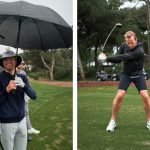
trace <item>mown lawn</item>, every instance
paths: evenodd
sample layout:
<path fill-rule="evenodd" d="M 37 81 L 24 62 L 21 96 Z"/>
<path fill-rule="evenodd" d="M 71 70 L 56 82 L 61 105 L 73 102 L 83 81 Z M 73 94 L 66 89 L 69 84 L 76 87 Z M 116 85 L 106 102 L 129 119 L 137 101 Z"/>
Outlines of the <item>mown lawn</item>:
<path fill-rule="evenodd" d="M 117 127 L 114 133 L 106 132 L 106 127 L 110 119 L 112 102 L 117 90 L 117 86 L 107 86 L 103 87 L 99 87 L 87 88 L 78 88 L 78 149 L 81 150 L 150 150 L 150 131 L 146 129 L 145 124 L 146 126 L 146 118 L 145 113 L 143 108 L 143 104 L 137 91 L 134 87 L 130 87 L 125 97 L 118 115 L 117 123 Z"/>
<path fill-rule="evenodd" d="M 37 128 L 42 132 L 38 135 L 32 135 L 32 141 L 28 143 L 28 150 L 71 150 L 72 148 L 72 87 L 66 87 L 52 86 L 44 84 L 36 83 L 32 83 L 33 88 L 36 90 L 37 94 L 38 97 L 36 101 L 30 101 L 29 104 L 31 122 L 34 128 Z"/>

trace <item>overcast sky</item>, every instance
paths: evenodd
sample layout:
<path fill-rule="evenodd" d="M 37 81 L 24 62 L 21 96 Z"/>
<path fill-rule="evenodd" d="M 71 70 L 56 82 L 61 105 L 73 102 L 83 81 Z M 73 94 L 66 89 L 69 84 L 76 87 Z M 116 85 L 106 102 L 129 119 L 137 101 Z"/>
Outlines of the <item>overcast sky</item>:
<path fill-rule="evenodd" d="M 61 16 L 62 16 L 65 21 L 71 26 L 73 25 L 73 0 L 25 0 L 25 1 L 35 4 L 43 5 L 49 7 L 54 10 Z M 9 1 L 7 2 L 18 1 L 16 0 L 0 0 L 2 1 L 6 1 L 4 2 Z"/>
<path fill-rule="evenodd" d="M 123 5 L 119 8 L 123 8 L 130 7 L 131 8 L 136 7 L 140 7 L 144 4 L 146 3 L 142 1 L 140 1 L 136 2 L 138 1 L 134 2 L 128 2 L 130 1 L 126 2 L 125 1 L 124 5 Z"/>

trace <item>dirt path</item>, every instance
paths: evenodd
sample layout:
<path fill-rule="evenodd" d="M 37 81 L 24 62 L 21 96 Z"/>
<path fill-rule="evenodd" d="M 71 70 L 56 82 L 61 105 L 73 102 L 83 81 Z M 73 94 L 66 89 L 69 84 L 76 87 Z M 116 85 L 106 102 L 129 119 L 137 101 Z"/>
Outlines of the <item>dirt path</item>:
<path fill-rule="evenodd" d="M 101 82 L 97 81 L 79 81 L 78 83 L 78 87 L 88 87 L 101 86 L 106 86 L 111 85 L 109 86 L 114 85 L 118 85 L 119 81 L 99 81 Z M 146 84 L 150 86 L 150 80 L 145 81 L 148 83 Z"/>
<path fill-rule="evenodd" d="M 78 81 L 78 87 L 90 87 L 99 86 L 118 85 L 119 81 L 100 81 L 102 82 L 96 81 Z M 74 84 L 70 81 L 54 81 L 40 80 L 36 80 L 30 79 L 30 81 L 38 83 L 42 83 L 52 85 L 54 85 L 68 87 L 72 87 L 73 85 Z M 146 81 L 148 86 L 150 86 L 150 80 L 148 80 Z"/>
<path fill-rule="evenodd" d="M 72 82 L 70 81 L 52 81 L 42 80 L 38 80 L 30 79 L 30 81 L 38 83 L 42 83 L 52 85 L 62 86 L 67 87 L 72 87 Z"/>

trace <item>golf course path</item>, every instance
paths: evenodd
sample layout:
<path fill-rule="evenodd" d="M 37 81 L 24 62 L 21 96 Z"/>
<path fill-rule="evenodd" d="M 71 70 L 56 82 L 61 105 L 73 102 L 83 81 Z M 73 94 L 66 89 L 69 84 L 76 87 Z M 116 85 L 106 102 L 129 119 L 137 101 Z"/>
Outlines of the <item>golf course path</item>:
<path fill-rule="evenodd" d="M 51 85 L 61 86 L 68 87 L 72 87 L 72 82 L 70 81 L 52 81 L 44 80 L 40 80 L 28 79 L 33 82 L 48 84 Z"/>
<path fill-rule="evenodd" d="M 114 85 L 118 85 L 119 81 L 99 81 L 101 82 L 97 81 L 78 81 L 78 87 L 89 87 L 102 86 L 107 86 L 110 85 L 108 86 Z M 150 86 L 150 80 L 146 80 L 147 85 Z"/>

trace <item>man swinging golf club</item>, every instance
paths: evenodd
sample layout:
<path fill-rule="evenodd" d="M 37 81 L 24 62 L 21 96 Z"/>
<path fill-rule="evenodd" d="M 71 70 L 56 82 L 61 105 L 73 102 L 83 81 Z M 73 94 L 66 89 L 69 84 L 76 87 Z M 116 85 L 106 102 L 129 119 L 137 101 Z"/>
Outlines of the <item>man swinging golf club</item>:
<path fill-rule="evenodd" d="M 140 95 L 143 101 L 144 105 L 145 112 L 147 117 L 147 122 L 146 126 L 149 130 L 150 128 L 150 97 L 149 97 L 145 79 L 143 73 L 143 64 L 144 52 L 143 48 L 142 43 L 138 42 L 137 39 L 136 35 L 133 31 L 129 31 L 124 34 L 125 41 L 121 46 L 116 56 L 108 57 L 103 53 L 99 53 L 101 54 L 97 58 L 101 61 L 105 61 L 115 63 L 119 63 L 123 61 L 124 63 L 123 71 L 119 84 L 117 93 L 113 101 L 112 108 L 112 112 L 111 119 L 106 129 L 106 131 L 114 131 L 114 130 L 116 126 L 116 117 L 118 112 L 123 98 L 126 93 L 129 86 L 131 82 L 133 82 L 139 92 Z"/>
<path fill-rule="evenodd" d="M 20 64 L 22 60 L 20 56 L 16 56 L 14 52 L 7 50 L 7 51 L 3 53 L 1 58 L 0 60 L 0 64 L 4 69 L 5 70 L 0 73 L 0 112 L 1 132 L 1 142 L 4 150 L 14 150 L 12 149 L 19 150 L 26 150 L 27 148 L 27 129 L 25 115 L 24 107 L 25 103 L 24 96 L 25 92 L 31 99 L 36 99 L 36 94 L 34 90 L 31 87 L 26 76 L 21 74 L 15 74 L 15 68 Z"/>

